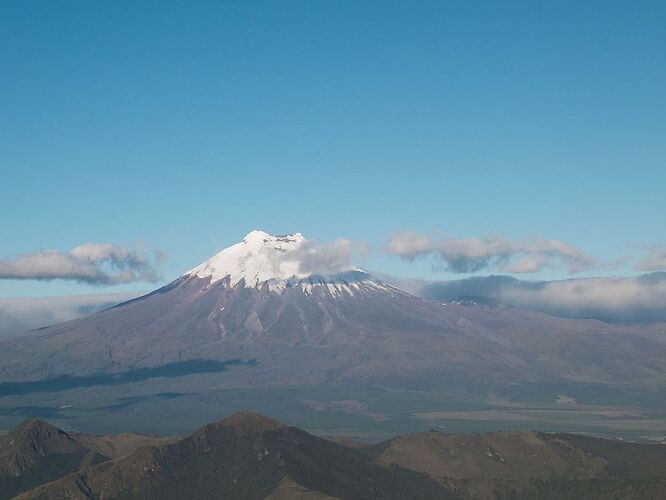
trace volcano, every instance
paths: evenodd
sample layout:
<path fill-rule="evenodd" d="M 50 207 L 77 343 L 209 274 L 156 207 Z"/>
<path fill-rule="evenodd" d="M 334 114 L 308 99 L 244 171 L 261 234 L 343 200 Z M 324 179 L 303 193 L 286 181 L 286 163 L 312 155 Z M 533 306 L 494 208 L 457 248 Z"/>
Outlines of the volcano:
<path fill-rule="evenodd" d="M 199 395 L 215 389 L 297 388 L 319 386 L 443 392 L 450 394 L 518 394 L 528 392 L 552 397 L 592 386 L 609 391 L 666 387 L 666 345 L 663 325 L 641 328 L 613 325 L 598 321 L 557 318 L 529 310 L 427 301 L 405 292 L 345 262 L 317 266 L 320 250 L 300 234 L 277 236 L 254 230 L 239 243 L 223 250 L 159 290 L 89 316 L 0 341 L 0 399 L 0 408 L 9 397 L 67 390 L 77 387 L 113 386 L 200 373 L 226 372 L 195 387 Z"/>
<path fill-rule="evenodd" d="M 344 267 L 326 275 L 301 272 L 298 259 L 308 252 L 308 243 L 302 235 L 273 236 L 254 230 L 239 243 L 227 248 L 162 288 L 88 317 L 49 327 L 2 343 L 2 380 L 24 381 L 63 376 L 85 376 L 117 373 L 197 360 L 244 361 L 260 365 L 267 381 L 278 382 L 323 381 L 332 377 L 352 377 L 370 369 L 372 364 L 384 365 L 392 371 L 406 360 L 425 343 L 447 334 L 445 310 L 387 284 L 352 266 Z"/>

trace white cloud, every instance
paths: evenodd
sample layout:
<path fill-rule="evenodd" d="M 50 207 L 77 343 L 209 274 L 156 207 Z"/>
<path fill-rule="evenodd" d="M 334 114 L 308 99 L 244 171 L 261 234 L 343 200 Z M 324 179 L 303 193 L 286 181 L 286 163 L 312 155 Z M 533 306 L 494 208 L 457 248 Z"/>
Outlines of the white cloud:
<path fill-rule="evenodd" d="M 556 240 L 546 240 L 539 238 L 533 238 L 527 241 L 514 241 L 498 236 L 482 238 L 452 239 L 435 240 L 426 235 L 409 231 L 396 233 L 389 239 L 388 252 L 410 260 L 424 255 L 433 254 L 439 257 L 450 271 L 461 273 L 470 273 L 486 269 L 491 269 L 514 273 L 533 273 L 548 268 L 557 268 L 564 267 L 568 273 L 576 273 L 598 267 L 599 261 L 571 244 Z"/>
<path fill-rule="evenodd" d="M 307 240 L 297 248 L 286 253 L 283 257 L 283 261 L 297 263 L 300 273 L 326 276 L 348 271 L 354 267 L 352 262 L 355 256 L 363 256 L 369 252 L 369 246 L 364 243 L 340 237 L 332 242 L 321 242 L 313 240 Z"/>
<path fill-rule="evenodd" d="M 111 244 L 94 244 L 88 243 L 74 248 L 67 253 L 54 250 L 45 250 L 22 255 L 12 260 L 0 260 L 0 279 L 69 280 L 94 284 L 115 284 L 139 281 L 156 282 L 159 278 L 158 267 L 164 256 L 160 253 L 150 256 L 138 250 Z"/>

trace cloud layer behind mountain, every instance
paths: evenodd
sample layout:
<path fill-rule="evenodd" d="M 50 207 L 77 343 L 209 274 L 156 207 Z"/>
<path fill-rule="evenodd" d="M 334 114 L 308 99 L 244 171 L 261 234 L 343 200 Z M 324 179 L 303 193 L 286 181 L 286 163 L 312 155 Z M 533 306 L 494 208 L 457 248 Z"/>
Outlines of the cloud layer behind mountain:
<path fill-rule="evenodd" d="M 666 321 L 666 272 L 655 272 L 636 277 L 614 278 L 591 278 L 533 282 L 521 280 L 506 276 L 473 277 L 468 279 L 438 282 L 423 282 L 413 281 L 402 283 L 414 293 L 428 299 L 440 301 L 468 300 L 534 309 L 553 315 L 575 318 L 595 318 L 610 322 Z"/>
<path fill-rule="evenodd" d="M 0 336 L 19 334 L 32 329 L 38 328 L 84 316 L 112 306 L 140 295 L 139 292 L 102 294 L 75 296 L 8 298 L 0 298 Z"/>

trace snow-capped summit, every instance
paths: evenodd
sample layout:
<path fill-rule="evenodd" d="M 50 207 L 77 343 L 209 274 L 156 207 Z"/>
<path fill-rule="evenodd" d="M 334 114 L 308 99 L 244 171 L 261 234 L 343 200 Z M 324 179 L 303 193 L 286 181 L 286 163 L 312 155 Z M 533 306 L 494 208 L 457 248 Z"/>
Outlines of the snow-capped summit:
<path fill-rule="evenodd" d="M 254 230 L 244 237 L 242 241 L 223 250 L 185 274 L 203 279 L 210 278 L 209 286 L 221 280 L 227 280 L 229 286 L 242 285 L 246 287 L 259 287 L 265 283 L 274 291 L 284 290 L 288 286 L 300 286 L 306 290 L 318 285 L 349 287 L 350 282 L 370 281 L 379 283 L 359 269 L 351 265 L 343 265 L 336 268 L 334 273 L 326 272 L 319 272 L 311 266 L 304 266 L 304 262 L 315 260 L 318 254 L 322 252 L 322 246 L 306 240 L 301 233 L 287 235 L 275 236 L 259 230 Z"/>
<path fill-rule="evenodd" d="M 300 232 L 293 235 L 274 236 L 262 231 L 254 230 L 244 237 L 242 241 L 223 250 L 190 271 L 186 274 L 204 278 L 210 277 L 210 285 L 228 277 L 230 286 L 234 286 L 242 280 L 245 286 L 255 287 L 260 283 L 271 280 L 278 280 L 283 281 L 292 278 L 306 277 L 299 271 L 299 261 L 288 258 L 306 241 Z"/>

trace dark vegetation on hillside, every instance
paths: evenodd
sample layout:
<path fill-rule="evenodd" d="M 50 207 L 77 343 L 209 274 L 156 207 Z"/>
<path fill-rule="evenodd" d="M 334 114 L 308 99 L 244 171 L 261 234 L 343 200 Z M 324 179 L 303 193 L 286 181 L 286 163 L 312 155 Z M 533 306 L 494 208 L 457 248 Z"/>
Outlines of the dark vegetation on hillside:
<path fill-rule="evenodd" d="M 207 425 L 185 438 L 154 438 L 133 434 L 98 436 L 64 431 L 40 420 L 27 420 L 0 439 L 0 498 L 43 499 L 271 499 L 373 499 L 540 500 L 581 499 L 654 500 L 666 498 L 666 446 L 633 443 L 575 435 L 509 431 L 484 434 L 447 434 L 434 431 L 400 436 L 375 445 L 354 448 L 318 437 L 252 412 L 239 412 L 217 423 Z"/>

